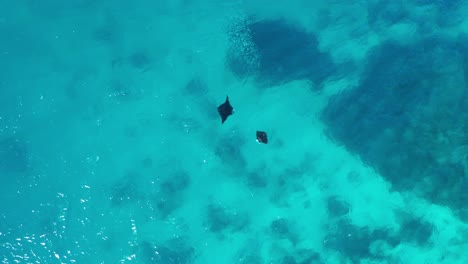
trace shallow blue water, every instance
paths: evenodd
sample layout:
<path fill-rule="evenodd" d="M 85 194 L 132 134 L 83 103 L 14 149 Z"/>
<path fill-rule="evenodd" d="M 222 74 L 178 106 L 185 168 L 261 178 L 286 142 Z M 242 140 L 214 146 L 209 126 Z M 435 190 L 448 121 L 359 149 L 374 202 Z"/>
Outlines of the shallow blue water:
<path fill-rule="evenodd" d="M 0 263 L 416 263 L 468 263 L 468 147 L 465 124 L 468 117 L 468 30 L 465 16 L 468 6 L 464 1 L 316 1 L 310 4 L 303 1 L 136 1 L 129 3 L 101 0 L 0 1 Z M 228 96 L 235 111 L 223 125 L 216 109 Z M 268 145 L 256 142 L 256 130 L 268 133 Z"/>

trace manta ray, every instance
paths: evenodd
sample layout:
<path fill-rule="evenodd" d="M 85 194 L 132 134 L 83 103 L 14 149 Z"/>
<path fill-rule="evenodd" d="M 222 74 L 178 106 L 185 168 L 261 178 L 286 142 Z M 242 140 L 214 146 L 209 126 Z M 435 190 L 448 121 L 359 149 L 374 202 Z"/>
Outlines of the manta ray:
<path fill-rule="evenodd" d="M 231 105 L 229 101 L 229 97 L 227 95 L 226 97 L 226 101 L 218 107 L 218 113 L 220 114 L 221 118 L 222 124 L 226 121 L 228 117 L 234 113 L 234 109 Z"/>

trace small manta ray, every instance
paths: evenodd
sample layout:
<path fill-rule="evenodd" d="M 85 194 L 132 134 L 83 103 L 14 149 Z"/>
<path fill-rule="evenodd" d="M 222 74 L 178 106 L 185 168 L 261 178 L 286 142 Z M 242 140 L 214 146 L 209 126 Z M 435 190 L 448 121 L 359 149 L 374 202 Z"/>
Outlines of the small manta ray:
<path fill-rule="evenodd" d="M 222 119 L 222 124 L 227 120 L 228 116 L 232 115 L 234 113 L 234 109 L 233 108 L 230 104 L 228 96 L 226 97 L 226 101 L 217 108 L 220 115 Z"/>
<path fill-rule="evenodd" d="M 266 132 L 261 131 L 257 131 L 256 134 L 256 136 L 257 142 L 267 144 L 268 142 L 268 140 Z"/>

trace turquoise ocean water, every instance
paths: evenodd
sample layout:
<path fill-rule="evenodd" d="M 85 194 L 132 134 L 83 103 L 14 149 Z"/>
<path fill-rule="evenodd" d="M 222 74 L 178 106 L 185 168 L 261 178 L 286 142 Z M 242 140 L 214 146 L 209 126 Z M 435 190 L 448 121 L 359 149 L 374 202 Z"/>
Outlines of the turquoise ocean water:
<path fill-rule="evenodd" d="M 405 264 L 442 263 L 447 264 L 468 263 L 468 17 L 468 2 L 460 0 L 276 1 L 181 0 L 133 1 L 88 0 L 0 0 L 0 263 L 87 263 L 234 264 L 401 263 Z M 235 112 L 223 125 L 216 109 L 228 95 Z M 256 130 L 268 132 L 268 145 L 256 142 Z"/>

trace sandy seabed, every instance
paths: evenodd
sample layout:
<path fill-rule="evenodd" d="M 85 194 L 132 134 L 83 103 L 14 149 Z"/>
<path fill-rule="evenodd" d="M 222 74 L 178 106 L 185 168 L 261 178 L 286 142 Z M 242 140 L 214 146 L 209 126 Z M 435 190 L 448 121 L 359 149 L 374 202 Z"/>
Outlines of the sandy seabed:
<path fill-rule="evenodd" d="M 0 4 L 0 174 L 0 260 L 4 263 L 274 263 L 283 264 L 304 263 L 468 263 L 468 140 L 465 123 L 468 118 L 468 5 L 463 1 L 337 1 L 176 1 L 137 1 L 122 3 L 107 0 L 39 1 L 18 0 Z M 228 95 L 236 112 L 222 125 L 216 108 Z M 268 132 L 268 145 L 256 143 L 256 130 Z"/>

